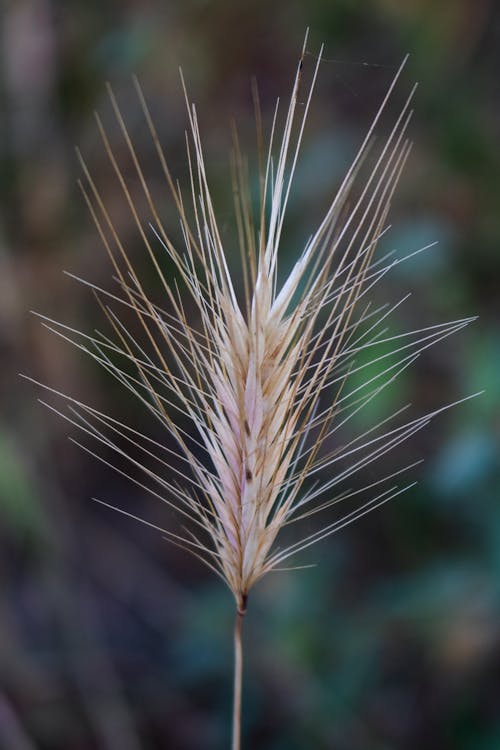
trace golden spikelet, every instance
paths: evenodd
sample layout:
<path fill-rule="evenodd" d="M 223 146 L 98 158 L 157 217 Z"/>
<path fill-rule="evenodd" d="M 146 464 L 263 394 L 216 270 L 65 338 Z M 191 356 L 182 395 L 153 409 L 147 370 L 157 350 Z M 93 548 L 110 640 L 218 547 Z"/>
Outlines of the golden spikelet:
<path fill-rule="evenodd" d="M 161 218 L 113 93 L 111 102 L 151 216 L 140 216 L 101 122 L 97 122 L 109 160 L 161 285 L 165 301 L 161 309 L 153 302 L 137 274 L 91 174 L 80 156 L 84 179 L 80 187 L 113 267 L 120 290 L 116 295 L 92 286 L 115 336 L 87 335 L 45 317 L 45 325 L 89 354 L 138 399 L 176 443 L 175 451 L 104 413 L 69 397 L 70 412 L 62 416 L 118 455 L 117 470 L 126 475 L 121 462 L 131 462 L 131 480 L 181 513 L 191 523 L 185 533 L 161 529 L 169 539 L 194 553 L 227 582 L 236 600 L 241 623 L 249 590 L 263 575 L 280 567 L 291 556 L 331 534 L 404 491 L 410 484 L 396 480 L 409 466 L 362 486 L 341 490 L 342 484 L 427 425 L 437 411 L 396 427 L 390 424 L 400 411 L 344 444 L 339 437 L 343 426 L 393 382 L 428 347 L 466 326 L 470 318 L 390 336 L 384 324 L 401 301 L 372 310 L 366 295 L 401 259 L 374 259 L 375 246 L 384 231 L 392 196 L 411 147 L 406 136 L 413 90 L 354 199 L 348 198 L 380 117 L 399 78 L 403 63 L 325 216 L 298 257 L 287 279 L 279 286 L 277 276 L 279 250 L 287 205 L 321 55 L 321 51 L 300 117 L 298 103 L 305 49 L 304 43 L 281 139 L 276 149 L 276 108 L 267 154 L 262 160 L 260 208 L 257 223 L 253 220 L 245 167 L 236 136 L 232 162 L 237 222 L 245 285 L 243 305 L 230 272 L 210 192 L 195 107 L 186 99 L 190 133 L 186 143 L 191 183 L 185 196 L 172 177 L 141 89 L 135 84 L 156 152 L 181 222 L 184 245 L 176 248 Z M 355 509 L 320 524 L 318 530 L 281 549 L 274 544 L 284 526 L 350 498 L 359 499 Z M 236 640 L 235 723 L 233 747 L 239 747 L 239 704 L 241 688 L 241 647 L 238 628 Z M 140 341 L 109 305 L 119 303 L 137 315 Z M 377 374 L 350 388 L 350 377 L 373 363 L 381 363 Z M 166 279 L 161 256 L 165 250 L 175 266 L 179 281 Z M 368 351 L 370 361 L 359 364 L 357 358 Z M 186 416 L 193 424 L 190 432 L 183 427 Z"/>
<path fill-rule="evenodd" d="M 171 309 L 167 312 L 154 305 L 135 271 L 92 176 L 79 154 L 86 184 L 80 186 L 121 288 L 121 298 L 93 287 L 116 338 L 91 337 L 41 315 L 51 329 L 87 352 L 139 399 L 178 444 L 178 458 L 190 468 L 184 473 L 162 457 L 165 473 L 154 473 L 130 456 L 130 461 L 169 494 L 165 499 L 195 524 L 188 536 L 180 537 L 161 531 L 199 555 L 226 580 L 240 606 L 257 580 L 292 555 L 405 489 L 394 485 L 338 521 L 279 553 L 271 551 L 279 531 L 298 515 L 324 509 L 345 495 L 318 503 L 320 497 L 426 425 L 437 411 L 368 440 L 368 432 L 322 456 L 321 449 L 341 427 L 414 361 L 421 351 L 468 324 L 471 317 L 387 338 L 380 327 L 396 307 L 359 313 L 360 300 L 401 260 L 373 261 L 376 244 L 384 230 L 391 199 L 411 146 L 406 137 L 413 89 L 356 200 L 347 207 L 349 192 L 376 126 L 405 64 L 397 73 L 375 119 L 331 205 L 279 290 L 277 282 L 278 256 L 285 213 L 320 59 L 320 52 L 298 128 L 296 113 L 305 46 L 297 70 L 277 160 L 273 163 L 276 109 L 262 182 L 259 224 L 253 225 L 243 162 L 236 139 L 233 163 L 237 217 L 247 296 L 242 310 L 229 269 L 210 193 L 195 108 L 186 97 L 191 139 L 187 146 L 191 180 L 192 218 L 188 218 L 183 195 L 171 175 L 140 87 L 135 83 L 153 141 L 180 217 L 185 245 L 177 250 L 162 222 L 113 93 L 108 92 L 152 216 L 145 224 L 138 211 L 99 117 L 97 123 L 112 166 Z M 105 428 L 148 453 L 163 449 L 126 425 L 70 397 L 75 424 L 111 448 L 116 444 L 100 430 Z M 393 341 L 394 349 L 370 360 L 386 359 L 391 363 L 371 381 L 349 392 L 349 377 L 367 364 L 356 367 L 355 356 Z M 166 279 L 156 250 L 160 245 L 171 257 L 201 324 L 196 330 L 188 321 L 179 287 Z M 107 296 L 135 311 L 145 340 L 140 344 L 103 299 Z M 351 465 L 303 494 L 304 482 L 349 456 L 353 456 Z M 186 434 L 177 423 L 177 414 L 190 417 L 194 434 Z M 134 366 L 135 374 L 117 364 L 116 355 Z M 181 487 L 170 475 L 179 474 L 190 483 Z M 203 541 L 196 536 L 195 526 L 209 533 Z M 321 399 L 337 384 L 334 397 Z"/>

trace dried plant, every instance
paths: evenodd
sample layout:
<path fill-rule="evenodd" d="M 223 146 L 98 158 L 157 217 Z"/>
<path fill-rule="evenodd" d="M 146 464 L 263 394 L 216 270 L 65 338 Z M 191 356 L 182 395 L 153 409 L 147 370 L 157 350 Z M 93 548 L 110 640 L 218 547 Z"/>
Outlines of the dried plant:
<path fill-rule="evenodd" d="M 80 157 L 84 178 L 80 187 L 113 267 L 120 292 L 113 294 L 84 281 L 93 288 L 114 335 L 85 334 L 43 316 L 47 327 L 86 352 L 136 398 L 177 444 L 174 450 L 101 411 L 49 388 L 68 400 L 69 412 L 61 416 L 117 455 L 116 470 L 179 512 L 189 523 L 185 531 L 160 530 L 167 538 L 196 555 L 229 586 L 236 600 L 233 750 L 240 748 L 242 656 L 241 627 L 251 587 L 266 574 L 279 569 L 290 558 L 407 490 L 413 484 L 397 479 L 416 464 L 402 467 L 367 484 L 346 488 L 344 483 L 422 429 L 441 409 L 394 427 L 403 409 L 355 437 L 342 440 L 343 427 L 415 362 L 420 353 L 470 323 L 471 317 L 389 336 L 386 325 L 390 315 L 409 295 L 373 310 L 367 295 L 403 259 L 373 258 L 378 241 L 385 230 L 390 202 L 411 146 L 406 137 L 413 89 L 354 198 L 352 190 L 379 121 L 404 66 L 399 69 L 364 140 L 321 223 L 312 234 L 284 283 L 278 284 L 278 258 L 285 215 L 321 54 L 318 58 L 303 108 L 297 107 L 305 50 L 304 44 L 276 157 L 278 106 L 275 111 L 268 148 L 264 154 L 260 110 L 255 96 L 261 163 L 259 210 L 255 221 L 245 164 L 235 134 L 232 164 L 237 225 L 244 281 L 243 301 L 230 271 L 210 191 L 195 107 L 186 99 L 190 130 L 186 140 L 190 176 L 189 197 L 183 194 L 171 175 L 142 91 L 136 82 L 137 91 L 164 176 L 179 215 L 184 243 L 178 249 L 163 223 L 115 97 L 110 89 L 111 102 L 151 216 L 145 219 L 140 214 L 101 121 L 96 118 L 105 149 L 146 250 L 161 283 L 165 304 L 157 307 L 143 285 L 84 160 Z M 319 517 L 318 529 L 281 548 L 274 545 L 285 526 L 350 500 L 357 505 L 333 519 L 330 513 Z M 110 306 L 118 303 L 136 315 L 140 337 Z M 162 255 L 165 250 L 177 270 L 177 280 L 166 279 Z M 371 372 L 360 384 L 350 386 L 353 374 Z M 122 466 L 126 460 L 133 466 L 130 476 Z M 192 422 L 192 430 L 185 430 L 185 417 Z"/>

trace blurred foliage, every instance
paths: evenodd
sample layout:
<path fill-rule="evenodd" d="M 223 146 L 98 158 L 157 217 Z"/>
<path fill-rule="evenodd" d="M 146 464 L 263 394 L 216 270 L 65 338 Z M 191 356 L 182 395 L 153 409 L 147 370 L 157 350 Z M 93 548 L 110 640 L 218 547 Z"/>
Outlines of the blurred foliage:
<path fill-rule="evenodd" d="M 105 93 L 105 80 L 112 82 L 155 192 L 162 189 L 160 172 L 129 77 L 139 75 L 175 177 L 186 178 L 183 102 L 176 71 L 181 63 L 197 108 L 225 242 L 236 250 L 228 162 L 231 117 L 235 115 L 251 165 L 255 165 L 251 75 L 258 79 L 265 126 L 269 126 L 276 97 L 286 98 L 305 27 L 310 25 L 310 55 L 325 41 L 325 54 L 284 235 L 283 268 L 290 265 L 324 210 L 402 57 L 411 54 L 402 85 L 401 102 L 410 81 L 420 80 L 412 135 L 415 145 L 379 251 L 405 254 L 437 240 L 440 244 L 395 267 L 381 294 L 393 304 L 408 290 L 413 295 L 398 311 L 393 329 L 416 328 L 449 319 L 479 314 L 479 322 L 431 353 L 372 406 L 368 423 L 410 400 L 423 412 L 485 388 L 483 396 L 445 414 L 402 451 L 402 460 L 428 459 L 416 471 L 421 483 L 407 495 L 305 554 L 296 564 L 319 563 L 312 569 L 272 574 L 252 594 L 245 630 L 245 748 L 330 750 L 496 750 L 500 745 L 500 463 L 499 203 L 498 90 L 500 7 L 491 0 L 449 0 L 434 4 L 420 0 L 313 0 L 308 3 L 229 0 L 148 1 L 6 0 L 2 12 L 0 183 L 0 327 L 2 419 L 0 429 L 0 550 L 4 595 L 0 603 L 0 746 L 9 750 L 133 750 L 215 748 L 229 746 L 233 607 L 229 594 L 194 562 L 153 533 L 88 502 L 95 495 L 164 525 L 175 522 L 171 513 L 148 502 L 123 481 L 68 443 L 66 425 L 35 407 L 34 392 L 16 377 L 21 370 L 95 405 L 110 404 L 139 426 L 146 416 L 76 351 L 50 336 L 27 312 L 31 307 L 85 329 L 104 326 L 89 292 L 60 273 L 65 268 L 108 289 L 112 273 L 78 193 L 74 143 L 81 147 L 137 263 L 142 252 L 105 161 L 92 116 L 96 108 L 111 131 L 113 148 L 125 156 Z M 176 227 L 175 211 L 165 203 L 166 218 Z"/>

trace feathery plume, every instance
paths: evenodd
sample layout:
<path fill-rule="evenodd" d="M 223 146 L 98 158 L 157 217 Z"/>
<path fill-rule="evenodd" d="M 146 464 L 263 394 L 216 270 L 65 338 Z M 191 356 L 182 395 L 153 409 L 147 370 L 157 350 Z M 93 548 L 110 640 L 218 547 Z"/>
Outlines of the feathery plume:
<path fill-rule="evenodd" d="M 244 160 L 235 134 L 232 164 L 237 228 L 243 268 L 244 302 L 230 272 L 210 190 L 196 110 L 186 97 L 190 136 L 186 139 L 190 179 L 188 199 L 172 177 L 142 91 L 135 85 L 163 173 L 180 218 L 184 246 L 177 248 L 163 222 L 113 92 L 108 93 L 150 214 L 146 221 L 139 213 L 100 118 L 96 121 L 111 165 L 162 288 L 165 304 L 160 308 L 152 300 L 134 268 L 103 199 L 81 155 L 83 196 L 113 267 L 119 291 L 114 294 L 83 281 L 93 289 L 114 335 L 86 334 L 41 315 L 47 327 L 88 354 L 137 399 L 177 445 L 174 450 L 105 413 L 63 394 L 70 411 L 57 413 L 118 456 L 115 468 L 144 490 L 176 509 L 189 524 L 185 531 L 160 530 L 167 538 L 196 555 L 228 584 L 236 600 L 233 750 L 239 748 L 241 689 L 241 624 L 251 587 L 268 572 L 282 568 L 288 559 L 407 490 L 413 484 L 400 478 L 413 466 L 405 466 L 367 485 L 344 489 L 346 481 L 424 428 L 442 408 L 401 425 L 393 426 L 402 409 L 346 443 L 341 441 L 341 429 L 410 366 L 424 350 L 465 327 L 472 317 L 390 336 L 384 324 L 405 299 L 373 310 L 368 301 L 369 292 L 403 259 L 373 259 L 377 243 L 384 231 L 392 197 L 411 147 L 406 134 L 411 115 L 412 90 L 355 198 L 351 191 L 382 113 L 405 65 L 403 61 L 356 156 L 321 223 L 308 240 L 285 281 L 278 284 L 278 258 L 287 206 L 322 52 L 318 56 L 304 105 L 297 114 L 307 36 L 297 69 L 282 137 L 275 148 L 278 110 L 276 106 L 267 152 L 261 161 L 261 194 L 257 221 L 253 215 Z M 355 507 L 281 549 L 274 544 L 283 527 L 338 504 L 341 509 L 349 498 L 357 501 Z M 135 313 L 140 335 L 134 335 L 111 305 L 115 304 Z M 161 256 L 165 251 L 176 268 L 177 280 L 166 278 Z M 351 377 L 365 370 L 371 374 L 360 384 Z M 256 96 L 259 142 L 263 142 L 260 115 Z M 108 464 L 108 460 L 82 444 L 83 448 Z M 193 429 L 184 428 L 188 417 Z M 129 461 L 130 475 L 122 466 Z"/>

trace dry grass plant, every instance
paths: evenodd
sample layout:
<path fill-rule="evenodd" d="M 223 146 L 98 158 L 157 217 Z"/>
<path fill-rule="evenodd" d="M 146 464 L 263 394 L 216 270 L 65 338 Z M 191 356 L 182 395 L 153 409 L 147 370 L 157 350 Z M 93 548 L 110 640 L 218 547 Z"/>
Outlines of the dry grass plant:
<path fill-rule="evenodd" d="M 240 749 L 242 665 L 241 629 L 250 589 L 266 574 L 284 567 L 289 559 L 409 489 L 413 482 L 403 480 L 412 463 L 368 483 L 346 488 L 346 482 L 424 428 L 441 409 L 400 424 L 402 409 L 355 437 L 343 442 L 341 429 L 417 360 L 420 353 L 468 325 L 472 317 L 396 334 L 388 333 L 389 316 L 410 296 L 374 309 L 368 298 L 370 291 L 397 265 L 426 247 L 401 258 L 373 258 L 378 241 L 384 232 L 392 197 L 411 147 L 407 137 L 413 88 L 385 141 L 379 146 L 371 170 L 353 199 L 351 190 L 365 159 L 376 128 L 404 67 L 404 61 L 324 218 L 308 240 L 285 282 L 278 285 L 278 257 L 287 206 L 321 56 L 317 58 L 303 107 L 298 106 L 307 36 L 297 68 L 282 136 L 277 134 L 278 106 L 275 111 L 268 145 L 265 150 L 259 104 L 255 94 L 260 163 L 260 208 L 254 219 L 246 165 L 235 134 L 232 158 L 236 218 L 244 282 L 244 303 L 230 273 L 211 195 L 195 107 L 186 99 L 189 128 L 186 145 L 191 184 L 185 194 L 172 176 L 147 105 L 137 81 L 136 89 L 167 185 L 179 215 L 184 244 L 177 248 L 164 224 L 113 92 L 108 93 L 150 215 L 141 216 L 99 116 L 96 121 L 111 165 L 160 284 L 165 303 L 159 308 L 152 300 L 126 252 L 127 238 L 120 237 L 102 196 L 81 155 L 83 196 L 114 270 L 118 291 L 112 293 L 80 279 L 94 290 L 113 335 L 84 333 L 41 315 L 47 327 L 91 356 L 138 401 L 176 444 L 175 451 L 117 419 L 52 388 L 47 389 L 67 400 L 67 413 L 47 405 L 116 456 L 116 464 L 82 444 L 83 448 L 177 511 L 188 523 L 184 530 L 159 529 L 166 538 L 197 556 L 230 587 L 236 601 L 234 696 L 232 749 Z M 284 527 L 337 505 L 341 510 L 350 499 L 356 504 L 333 520 L 329 514 L 320 516 L 317 530 L 279 548 L 275 541 Z M 140 337 L 136 336 L 115 311 L 119 305 L 136 314 Z M 166 252 L 177 270 L 177 279 L 166 278 L 161 255 Z M 350 387 L 351 377 L 377 364 L 378 372 Z M 183 427 L 186 417 L 193 425 L 189 432 Z M 131 474 L 122 467 L 128 460 Z"/>

